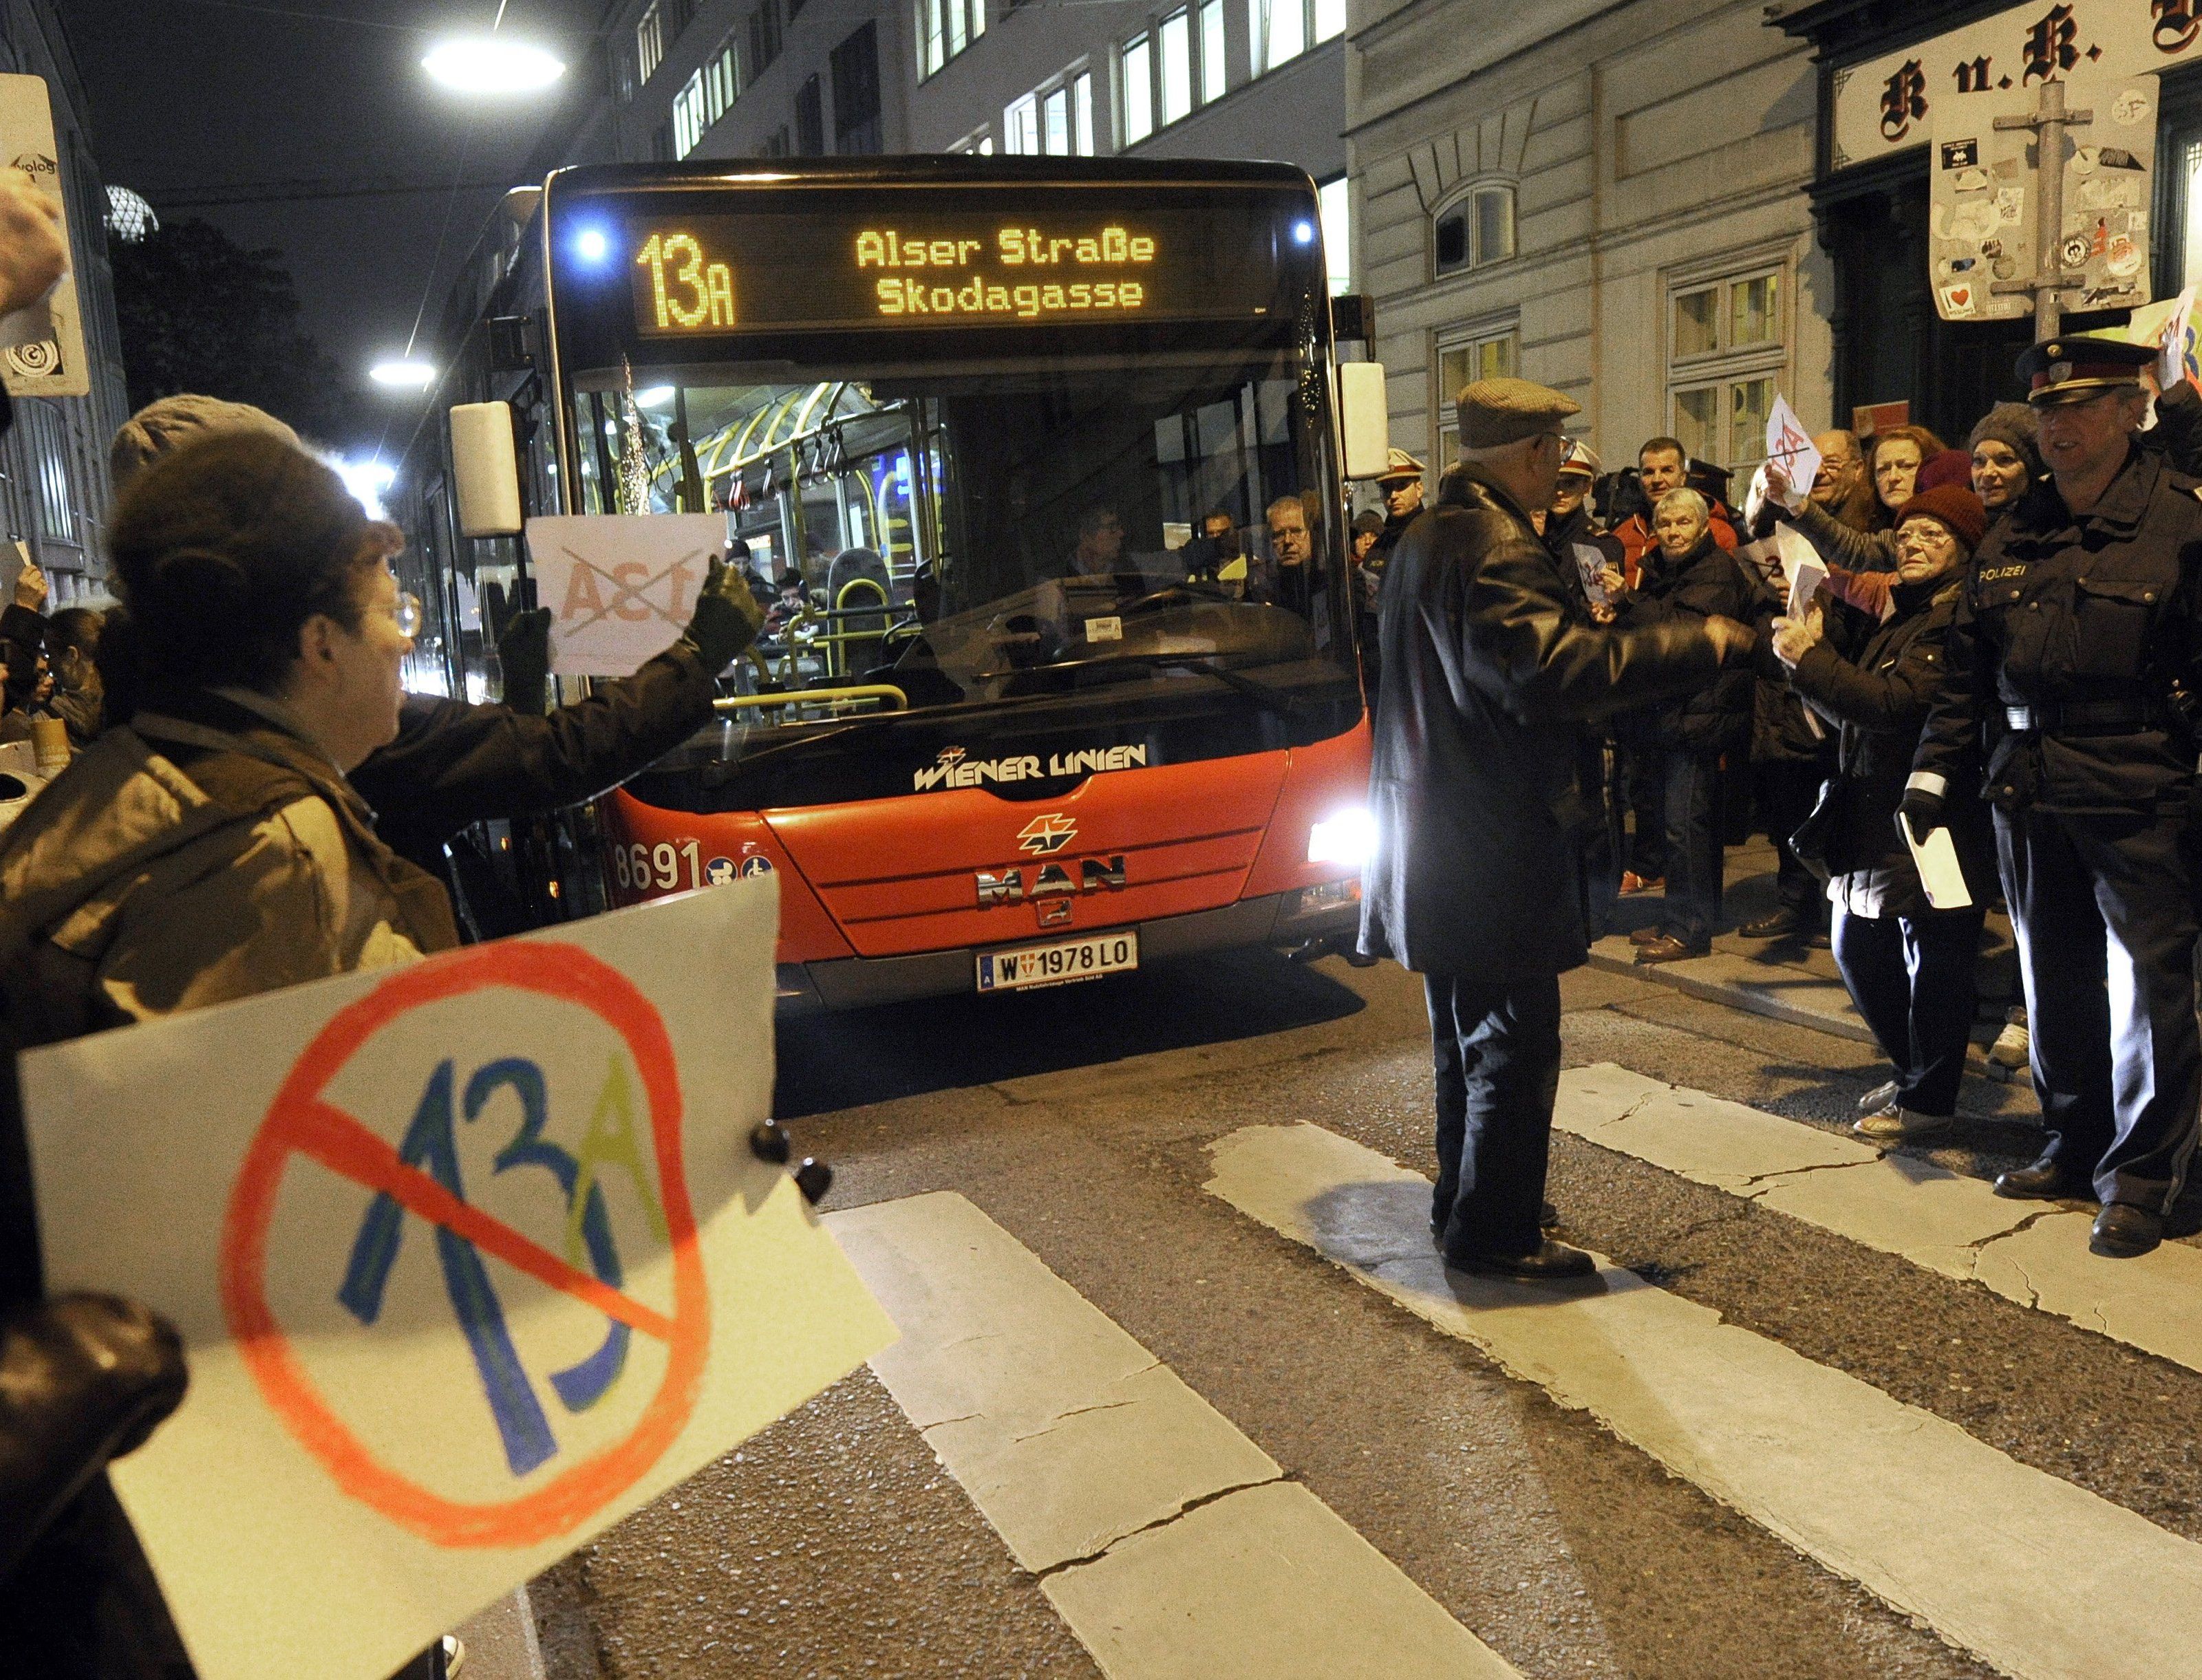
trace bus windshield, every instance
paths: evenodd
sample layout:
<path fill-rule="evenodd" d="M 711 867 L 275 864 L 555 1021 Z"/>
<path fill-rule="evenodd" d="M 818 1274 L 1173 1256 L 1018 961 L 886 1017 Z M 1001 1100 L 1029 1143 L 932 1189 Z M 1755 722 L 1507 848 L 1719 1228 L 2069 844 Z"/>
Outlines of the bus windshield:
<path fill-rule="evenodd" d="M 1075 245 L 1045 222 L 996 209 L 936 230 L 951 283 L 920 289 L 884 264 L 916 244 L 925 218 L 781 217 L 772 250 L 783 266 L 799 226 L 812 286 L 776 285 L 739 214 L 636 217 L 625 226 L 638 270 L 564 331 L 574 512 L 723 511 L 770 616 L 760 643 L 721 680 L 721 718 L 678 761 L 764 803 L 906 791 L 966 773 L 927 755 L 933 744 L 984 766 L 992 737 L 1040 730 L 1089 751 L 1143 743 L 1169 719 L 1180 725 L 1171 757 L 1288 744 L 1340 732 L 1359 716 L 1327 379 L 1327 335 L 1312 324 L 1321 272 L 1279 279 L 1268 251 L 1271 211 L 1211 226 L 1202 274 L 1171 274 L 1151 255 L 1196 238 L 1199 224 L 1163 206 L 1121 227 L 1103 210 L 1085 217 L 1098 256 L 1084 279 L 1029 285 L 1030 324 L 1015 270 L 987 270 L 988 255 Z M 807 740 L 848 746 L 851 725 L 918 731 L 880 779 L 849 771 L 787 779 Z M 1063 322 L 1081 290 L 1121 310 L 1133 291 L 1147 320 Z M 892 331 L 910 301 L 971 306 L 976 319 Z M 826 271 L 865 239 L 874 256 Z M 700 317 L 699 337 L 678 331 L 683 312 Z M 748 331 L 721 331 L 747 307 Z"/>

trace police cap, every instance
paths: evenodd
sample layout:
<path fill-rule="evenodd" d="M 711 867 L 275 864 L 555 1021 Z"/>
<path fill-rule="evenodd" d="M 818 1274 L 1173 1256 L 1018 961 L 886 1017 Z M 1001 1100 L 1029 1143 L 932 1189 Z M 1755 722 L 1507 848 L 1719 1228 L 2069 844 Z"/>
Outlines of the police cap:
<path fill-rule="evenodd" d="M 2116 389 L 2138 389 L 2141 368 L 2153 361 L 2159 353 L 2155 347 L 2087 335 L 2074 335 L 2051 339 L 2031 346 L 2017 359 L 2017 372 L 2029 385 L 2028 401 L 2036 408 L 2087 400 Z"/>
<path fill-rule="evenodd" d="M 1590 447 L 1578 439 L 1569 439 L 1566 444 L 1558 471 L 1562 477 L 1572 473 L 1595 479 L 1603 471 L 1601 460 Z"/>
<path fill-rule="evenodd" d="M 1393 446 L 1389 449 L 1386 471 L 1376 479 L 1379 484 L 1422 479 L 1427 470 L 1423 463 L 1404 449 Z"/>
<path fill-rule="evenodd" d="M 1557 433 L 1562 420 L 1581 411 L 1578 403 L 1557 391 L 1514 377 L 1473 381 L 1459 393 L 1457 408 L 1461 446 L 1465 449 L 1498 448 L 1543 433 Z"/>

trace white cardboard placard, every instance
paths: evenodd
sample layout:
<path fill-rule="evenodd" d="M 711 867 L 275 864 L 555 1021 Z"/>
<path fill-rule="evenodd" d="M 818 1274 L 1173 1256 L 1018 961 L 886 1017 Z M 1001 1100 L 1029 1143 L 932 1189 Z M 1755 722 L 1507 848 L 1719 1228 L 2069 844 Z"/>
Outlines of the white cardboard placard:
<path fill-rule="evenodd" d="M 630 674 L 677 639 L 687 625 L 711 561 L 723 553 L 727 537 L 724 514 L 546 515 L 527 520 L 527 539 L 539 604 L 550 611 L 550 670 L 562 676 L 617 676 Z"/>
<path fill-rule="evenodd" d="M 770 1104 L 776 880 L 766 875 L 392 969 L 344 977 L 30 1052 L 21 1062 L 50 1287 L 112 1290 L 148 1302 L 183 1332 L 192 1378 L 183 1407 L 111 1474 L 203 1680 L 286 1674 L 379 1680 L 453 1626 L 836 1380 L 894 1338 L 892 1329 L 787 1178 L 746 1144 Z"/>

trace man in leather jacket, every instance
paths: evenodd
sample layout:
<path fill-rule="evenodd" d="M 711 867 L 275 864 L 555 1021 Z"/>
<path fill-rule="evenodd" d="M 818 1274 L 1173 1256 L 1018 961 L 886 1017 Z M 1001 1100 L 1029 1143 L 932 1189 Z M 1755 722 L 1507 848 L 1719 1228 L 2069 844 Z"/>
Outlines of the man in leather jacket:
<path fill-rule="evenodd" d="M 2197 941 L 2191 846 L 2197 741 L 2179 701 L 2202 647 L 2202 487 L 2133 438 L 2146 405 L 2138 379 L 2154 348 L 2077 337 L 2038 344 L 2021 356 L 2050 477 L 2034 484 L 1981 543 L 1947 636 L 1947 683 L 1925 726 L 1900 809 L 1922 836 L 1937 825 L 1985 722 L 2005 725 L 1987 769 L 2001 875 L 2018 943 L 2031 1030 L 2031 1064 L 2049 1140 L 2039 1160 L 1995 1181 L 2002 1195 L 2047 1198 L 2094 1194 L 2103 1203 L 2089 1244 L 2096 1254 L 2126 1258 L 2156 1248 L 2196 1145 L 2202 1069 L 2192 969 Z"/>
<path fill-rule="evenodd" d="M 1470 384 L 1457 402 L 1463 461 L 1440 497 L 1400 538 L 1383 596 L 1379 630 L 1386 673 L 1375 716 L 1370 797 L 1379 840 L 1364 876 L 1361 951 L 1389 955 L 1424 975 L 1432 1023 L 1440 1169 L 1431 1227 L 1450 1265 L 1526 1279 L 1579 1276 L 1593 1266 L 1588 1254 L 1542 1237 L 1540 1218 L 1560 1053 L 1559 974 L 1586 961 L 1575 752 L 1581 725 L 1603 713 L 1691 689 L 1749 653 L 1750 632 L 1724 619 L 1623 630 L 1598 626 L 1557 556 L 1538 538 L 1528 510 L 1549 507 L 1564 447 L 1559 425 L 1579 406 L 1558 392 L 1516 379 Z"/>

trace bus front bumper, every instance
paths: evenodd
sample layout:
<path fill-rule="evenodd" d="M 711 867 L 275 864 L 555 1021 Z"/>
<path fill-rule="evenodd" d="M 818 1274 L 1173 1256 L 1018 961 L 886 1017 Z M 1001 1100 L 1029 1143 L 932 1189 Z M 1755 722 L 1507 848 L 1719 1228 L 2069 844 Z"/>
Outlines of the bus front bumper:
<path fill-rule="evenodd" d="M 1350 881 L 1244 899 L 1225 907 L 1126 925 L 1138 931 L 1140 966 L 1205 952 L 1265 945 L 1305 955 L 1323 949 L 1350 949 L 1359 922 L 1358 881 Z M 975 991 L 976 957 L 990 945 L 881 958 L 851 958 L 777 966 L 778 1006 L 782 1012 L 796 1013 L 848 1009 Z M 1003 943 L 1002 948 L 1030 944 L 1045 933 Z M 1090 927 L 1062 931 L 1065 937 L 1108 930 Z"/>

